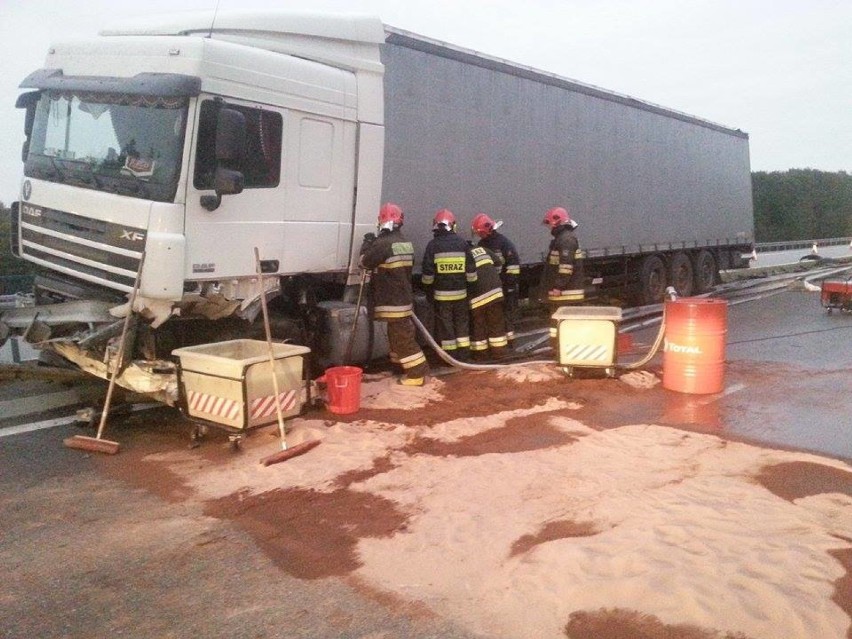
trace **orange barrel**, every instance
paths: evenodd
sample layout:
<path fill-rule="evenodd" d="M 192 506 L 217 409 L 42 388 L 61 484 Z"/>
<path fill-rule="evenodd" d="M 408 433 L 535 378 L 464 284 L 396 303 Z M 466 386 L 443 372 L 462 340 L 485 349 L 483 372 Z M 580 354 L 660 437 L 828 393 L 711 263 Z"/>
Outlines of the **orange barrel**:
<path fill-rule="evenodd" d="M 362 368 L 351 366 L 340 366 L 327 369 L 320 381 L 324 381 L 327 386 L 327 407 L 329 411 L 338 414 L 350 414 L 358 411 L 360 407 L 360 392 L 362 372 Z"/>
<path fill-rule="evenodd" d="M 663 372 L 663 388 L 685 393 L 708 394 L 722 392 L 724 385 L 724 372 L 727 325 L 727 302 L 723 300 L 696 298 L 683 298 L 665 302 L 665 319 L 666 323 L 664 343 Z"/>

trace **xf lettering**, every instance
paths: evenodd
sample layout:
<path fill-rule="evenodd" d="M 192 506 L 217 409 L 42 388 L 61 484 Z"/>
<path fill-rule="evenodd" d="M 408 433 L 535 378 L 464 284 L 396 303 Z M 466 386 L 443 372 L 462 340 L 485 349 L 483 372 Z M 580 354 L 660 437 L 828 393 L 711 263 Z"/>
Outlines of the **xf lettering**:
<path fill-rule="evenodd" d="M 122 230 L 121 235 L 121 239 L 135 242 L 137 241 L 141 241 L 145 239 L 145 235 L 136 231 Z"/>

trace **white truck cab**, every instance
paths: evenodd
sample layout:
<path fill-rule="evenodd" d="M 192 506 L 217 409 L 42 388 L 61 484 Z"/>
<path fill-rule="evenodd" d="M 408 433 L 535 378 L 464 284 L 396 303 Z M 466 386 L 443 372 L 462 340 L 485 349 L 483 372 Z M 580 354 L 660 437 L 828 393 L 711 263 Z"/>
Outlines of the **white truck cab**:
<path fill-rule="evenodd" d="M 143 250 L 146 256 L 140 287 L 140 298 L 158 302 L 159 314 L 172 312 L 169 306 L 191 296 L 195 306 L 210 293 L 236 302 L 256 294 L 254 248 L 258 246 L 264 272 L 283 274 L 311 273 L 346 280 L 364 232 L 373 230 L 381 192 L 383 145 L 382 67 L 378 47 L 384 40 L 384 27 L 377 18 L 267 12 L 180 14 L 102 31 L 99 37 L 54 44 L 43 68 L 26 77 L 20 87 L 35 90 L 19 97 L 18 105 L 27 108 L 27 140 L 24 151 L 25 175 L 21 190 L 19 255 L 56 273 L 54 288 L 61 289 L 63 275 L 99 289 L 125 293 L 131 289 Z"/>

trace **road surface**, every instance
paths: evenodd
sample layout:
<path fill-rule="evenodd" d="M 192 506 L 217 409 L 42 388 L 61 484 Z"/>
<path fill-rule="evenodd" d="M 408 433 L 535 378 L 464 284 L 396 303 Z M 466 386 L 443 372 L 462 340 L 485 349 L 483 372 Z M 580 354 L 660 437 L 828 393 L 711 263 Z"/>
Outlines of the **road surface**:
<path fill-rule="evenodd" d="M 214 432 L 200 448 L 188 449 L 187 424 L 166 408 L 112 420 L 106 436 L 122 441 L 122 451 L 114 456 L 89 455 L 62 447 L 62 438 L 81 431 L 70 425 L 7 436 L 0 430 L 0 634 L 4 639 L 141 637 L 292 637 L 341 639 L 399 637 L 472 639 L 482 636 L 413 597 L 398 597 L 358 579 L 358 540 L 389 537 L 407 525 L 388 504 L 352 486 L 393 469 L 394 457 L 367 458 L 365 468 L 332 478 L 329 492 L 306 490 L 275 491 L 276 478 L 323 472 L 314 462 L 336 451 L 328 442 L 298 460 L 264 470 L 249 460 L 258 448 L 275 450 L 274 432 L 260 431 L 248 439 L 244 453 L 229 452 L 226 438 Z M 686 395 L 655 387 L 634 391 L 620 381 L 594 377 L 513 384 L 510 392 L 530 395 L 525 407 L 550 398 L 578 404 L 561 419 L 577 419 L 598 433 L 632 424 L 659 424 L 676 432 L 710 433 L 724 441 L 744 440 L 774 447 L 807 450 L 851 462 L 852 368 L 852 314 L 826 314 L 814 293 L 793 291 L 730 307 L 725 391 L 711 396 Z M 421 465 L 431 457 L 444 463 L 501 464 L 501 445 L 521 451 L 561 444 L 552 430 L 511 420 L 498 436 L 477 438 L 468 448 L 450 445 L 393 453 Z M 343 423 L 324 410 L 313 416 L 318 428 L 333 428 L 354 438 L 367 427 L 372 437 L 393 437 L 404 411 L 373 411 L 366 426 L 356 414 Z M 500 396 L 486 394 L 470 404 L 501 411 Z M 442 416 L 425 409 L 416 418 L 440 428 Z M 477 388 L 475 373 L 457 375 L 462 388 Z M 258 496 L 245 486 L 253 476 L 265 484 Z M 430 584 L 412 582 L 401 585 L 414 593 Z M 837 603 L 850 611 L 847 588 Z M 464 415 L 444 416 L 461 428 Z M 721 584 L 713 583 L 708 590 L 722 597 Z M 660 373 L 659 355 L 647 369 Z M 429 485 L 419 485 L 415 494 L 429 495 Z M 449 389 L 455 384 L 453 375 L 442 378 Z M 452 412 L 457 404 L 444 402 L 441 409 Z M 714 618 L 711 623 L 724 628 L 724 619 Z M 564 485 L 552 485 L 569 498 Z M 449 527 L 446 544 L 455 545 Z M 264 504 L 265 493 L 276 498 Z M 337 449 L 344 456 L 356 451 Z"/>

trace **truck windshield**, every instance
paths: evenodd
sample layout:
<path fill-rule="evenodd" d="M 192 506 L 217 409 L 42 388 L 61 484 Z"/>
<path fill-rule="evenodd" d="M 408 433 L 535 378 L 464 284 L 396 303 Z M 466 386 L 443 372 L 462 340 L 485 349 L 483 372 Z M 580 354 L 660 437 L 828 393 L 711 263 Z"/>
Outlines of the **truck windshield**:
<path fill-rule="evenodd" d="M 123 94 L 59 91 L 47 91 L 42 94 L 37 107 L 25 168 L 25 176 L 156 201 L 173 201 L 180 172 L 188 99 L 184 97 L 168 98 Z"/>

